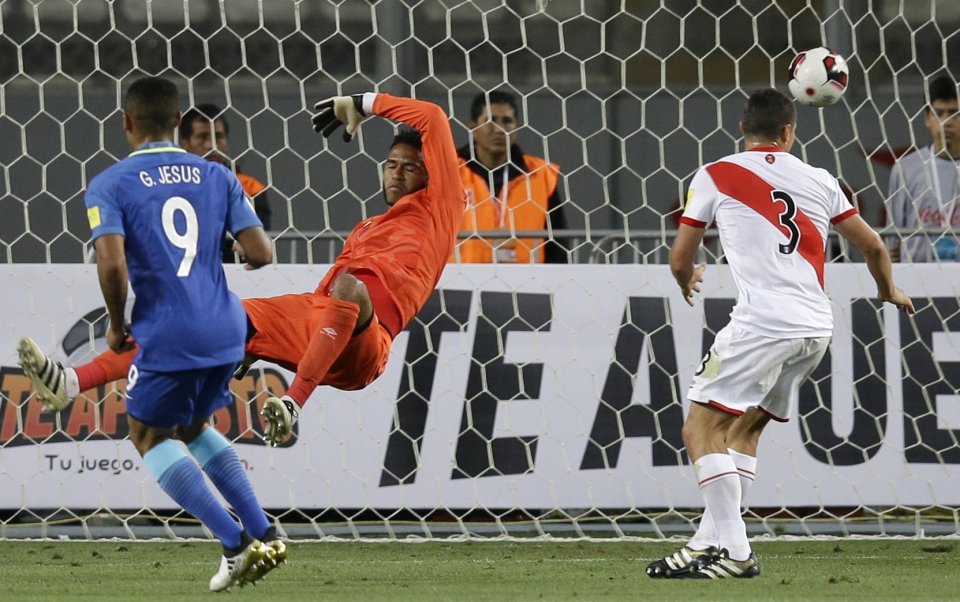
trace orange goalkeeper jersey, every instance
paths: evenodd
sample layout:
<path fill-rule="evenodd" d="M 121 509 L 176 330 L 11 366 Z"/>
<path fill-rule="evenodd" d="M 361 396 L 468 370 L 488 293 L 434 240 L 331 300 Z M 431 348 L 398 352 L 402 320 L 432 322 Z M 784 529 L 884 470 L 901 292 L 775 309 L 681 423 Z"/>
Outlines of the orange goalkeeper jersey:
<path fill-rule="evenodd" d="M 394 338 L 414 318 L 434 290 L 453 248 L 466 205 L 466 198 L 459 174 L 459 163 L 448 118 L 439 106 L 425 101 L 396 97 L 382 93 L 376 95 L 373 105 L 374 114 L 409 125 L 421 132 L 423 161 L 428 177 L 427 187 L 399 199 L 386 213 L 361 221 L 351 232 L 345 242 L 343 250 L 316 291 L 325 294 L 339 273 L 353 273 L 367 285 L 379 321 Z"/>

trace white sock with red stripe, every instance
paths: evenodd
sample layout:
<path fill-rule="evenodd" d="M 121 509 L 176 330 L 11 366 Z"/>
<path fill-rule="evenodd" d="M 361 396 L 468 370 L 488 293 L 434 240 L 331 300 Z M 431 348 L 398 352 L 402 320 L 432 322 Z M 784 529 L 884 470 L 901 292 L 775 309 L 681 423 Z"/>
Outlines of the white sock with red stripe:
<path fill-rule="evenodd" d="M 757 458 L 754 456 L 750 456 L 739 452 L 731 448 L 728 448 L 728 453 L 733 459 L 739 473 L 741 486 L 741 504 L 743 505 L 748 491 L 753 483 L 755 478 L 757 463 Z"/>
<path fill-rule="evenodd" d="M 751 549 L 747 539 L 745 525 L 742 519 L 740 506 L 742 493 L 739 472 L 733 458 L 729 454 L 714 453 L 705 455 L 696 461 L 694 466 L 706 509 L 710 516 L 715 527 L 719 546 L 727 549 L 731 559 L 744 560 L 750 557 Z"/>
<path fill-rule="evenodd" d="M 739 452 L 729 447 L 727 452 L 733 460 L 739 475 L 741 487 L 741 506 L 745 505 L 746 496 L 755 478 L 757 458 Z M 695 534 L 686 545 L 695 550 L 703 550 L 711 546 L 719 547 L 719 542 L 715 525 L 709 510 L 705 509 Z"/>

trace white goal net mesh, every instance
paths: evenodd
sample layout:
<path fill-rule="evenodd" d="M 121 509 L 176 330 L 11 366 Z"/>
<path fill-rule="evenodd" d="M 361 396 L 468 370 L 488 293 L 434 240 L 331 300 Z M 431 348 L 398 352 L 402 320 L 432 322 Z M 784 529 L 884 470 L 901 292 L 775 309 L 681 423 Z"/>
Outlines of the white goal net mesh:
<path fill-rule="evenodd" d="M 681 439 L 686 386 L 732 307 L 736 292 L 715 237 L 708 235 L 703 254 L 711 264 L 702 303 L 686 309 L 664 262 L 688 182 L 699 164 L 738 150 L 740 112 L 748 91 L 770 85 L 786 91 L 786 68 L 797 51 L 824 44 L 845 55 L 851 84 L 841 103 L 823 110 L 800 107 L 798 155 L 838 176 L 863 216 L 894 242 L 913 235 L 934 249 L 955 248 L 922 265 L 896 266 L 897 278 L 920 309 L 913 320 L 881 307 L 864 264 L 838 241 L 828 243 L 827 283 L 838 323 L 832 349 L 802 392 L 790 423 L 770 426 L 761 445 L 757 481 L 745 503 L 751 534 L 957 534 L 960 496 L 960 271 L 955 262 L 958 182 L 930 187 L 948 206 L 937 223 L 892 224 L 886 209 L 890 168 L 900 155 L 932 144 L 925 123 L 928 84 L 937 74 L 960 75 L 960 16 L 952 0 L 621 1 L 545 0 L 299 1 L 0 0 L 0 390 L 0 537 L 188 534 L 198 529 L 150 480 L 126 435 L 122 382 L 85 392 L 60 416 L 44 415 L 13 353 L 18 338 L 30 335 L 60 361 L 79 365 L 103 349 L 104 320 L 82 195 L 87 181 L 127 153 L 119 109 L 125 84 L 144 74 L 168 76 L 180 84 L 185 109 L 208 102 L 220 106 L 230 125 L 229 155 L 239 169 L 263 182 L 280 264 L 251 274 L 228 266 L 231 285 L 242 297 L 312 291 L 355 222 L 383 211 L 378 170 L 392 127 L 371 119 L 355 144 L 325 143 L 310 131 L 310 109 L 317 100 L 336 94 L 382 91 L 435 101 L 450 114 L 458 144 L 469 145 L 470 99 L 495 89 L 514 93 L 520 109 L 519 147 L 560 166 L 559 201 L 548 222 L 530 234 L 560 244 L 565 265 L 452 265 L 418 319 L 396 340 L 387 372 L 363 392 L 320 389 L 302 413 L 297 438 L 274 450 L 262 445 L 258 411 L 269 391 L 282 392 L 292 374 L 265 363 L 234 384 L 236 404 L 216 414 L 216 427 L 234 439 L 263 503 L 288 534 L 310 536 L 682 535 L 691 533 L 701 500 Z"/>

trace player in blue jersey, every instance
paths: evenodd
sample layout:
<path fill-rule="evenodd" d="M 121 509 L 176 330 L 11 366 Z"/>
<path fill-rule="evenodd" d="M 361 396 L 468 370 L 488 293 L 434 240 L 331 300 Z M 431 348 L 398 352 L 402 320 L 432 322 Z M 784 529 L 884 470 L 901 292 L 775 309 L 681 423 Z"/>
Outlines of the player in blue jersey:
<path fill-rule="evenodd" d="M 178 88 L 172 82 L 155 76 L 136 80 L 128 89 L 124 107 L 124 129 L 133 153 L 89 182 L 85 200 L 97 257 L 98 273 L 110 320 L 107 343 L 118 352 L 132 345 L 124 319 L 128 277 L 135 296 L 131 334 L 140 347 L 129 372 L 126 392 L 130 438 L 164 491 L 215 534 L 225 547 L 219 570 L 210 581 L 210 590 L 218 591 L 256 580 L 285 558 L 287 552 L 260 506 L 238 456 L 229 441 L 207 423 L 214 411 L 232 402 L 228 381 L 243 354 L 247 319 L 238 298 L 228 290 L 221 262 L 220 245 L 226 230 L 236 238 L 249 265 L 259 267 L 272 261 L 271 246 L 237 178 L 225 167 L 189 153 L 173 143 L 173 133 L 180 121 Z M 208 488 L 197 462 L 243 522 L 239 525 Z M 181 439 L 195 458 L 191 458 L 174 439 Z"/>

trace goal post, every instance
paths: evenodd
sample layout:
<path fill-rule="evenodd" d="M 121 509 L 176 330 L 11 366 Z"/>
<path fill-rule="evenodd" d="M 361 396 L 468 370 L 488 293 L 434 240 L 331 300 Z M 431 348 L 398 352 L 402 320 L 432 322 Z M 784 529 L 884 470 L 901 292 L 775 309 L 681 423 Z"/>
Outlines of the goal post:
<path fill-rule="evenodd" d="M 163 75 L 179 83 L 184 107 L 217 103 L 230 123 L 230 155 L 240 169 L 267 184 L 280 266 L 249 273 L 227 265 L 229 283 L 241 297 L 312 291 L 355 222 L 383 211 L 378 170 L 393 127 L 370 119 L 352 145 L 315 137 L 308 122 L 314 102 L 330 95 L 382 90 L 434 101 L 448 112 L 458 145 L 469 145 L 469 101 L 481 91 L 510 90 L 520 105 L 519 147 L 560 165 L 560 206 L 566 226 L 537 233 L 566 244 L 568 265 L 450 265 L 425 309 L 394 344 L 386 374 L 362 392 L 319 390 L 301 415 L 296 439 L 272 450 L 261 443 L 259 409 L 269 392 L 283 391 L 293 375 L 264 363 L 233 384 L 236 403 L 215 415 L 216 426 L 235 442 L 260 498 L 288 534 L 307 537 L 592 536 L 658 537 L 690 534 L 701 503 L 680 436 L 690 379 L 737 295 L 715 236 L 704 242 L 709 274 L 702 302 L 692 310 L 682 303 L 665 261 L 686 188 L 698 165 L 738 150 L 740 113 L 749 90 L 770 85 L 786 91 L 786 68 L 796 51 L 826 44 L 846 56 L 851 83 L 841 103 L 821 110 L 798 106 L 798 155 L 838 176 L 863 216 L 892 240 L 912 235 L 956 239 L 955 222 L 913 231 L 890 227 L 886 206 L 891 165 L 902 153 L 931 144 L 923 118 L 929 79 L 942 72 L 960 77 L 956 12 L 948 0 L 854 2 L 827 0 L 680 2 L 537 0 L 322 2 L 243 0 L 172 3 L 131 0 L 0 1 L 0 283 L 0 537 L 139 537 L 196 534 L 198 527 L 149 479 L 126 436 L 122 383 L 85 393 L 59 417 L 43 414 L 16 362 L 15 341 L 29 335 L 61 362 L 78 364 L 104 348 L 102 302 L 89 252 L 83 191 L 89 179 L 128 153 L 119 120 L 123 89 L 137 75 Z M 830 352 L 803 390 L 792 420 L 765 432 L 756 482 L 746 502 L 748 526 L 753 535 L 956 535 L 960 529 L 960 409 L 959 267 L 951 261 L 895 266 L 897 280 L 919 306 L 913 320 L 879 305 L 866 267 L 833 238 L 825 277 L 838 326 Z"/>

